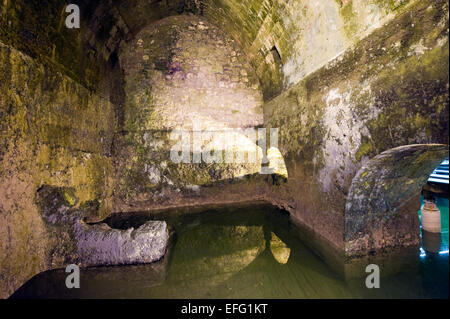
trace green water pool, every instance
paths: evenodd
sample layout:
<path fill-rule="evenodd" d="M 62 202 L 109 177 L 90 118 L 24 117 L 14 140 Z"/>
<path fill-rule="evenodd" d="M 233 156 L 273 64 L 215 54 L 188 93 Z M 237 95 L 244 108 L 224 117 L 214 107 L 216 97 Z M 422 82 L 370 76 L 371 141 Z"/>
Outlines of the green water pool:
<path fill-rule="evenodd" d="M 150 265 L 93 268 L 81 270 L 81 288 L 69 290 L 65 285 L 66 273 L 62 270 L 49 271 L 35 276 L 14 294 L 12 298 L 290 298 L 448 298 L 449 259 L 448 254 L 448 200 L 439 203 L 447 231 L 442 237 L 447 246 L 447 254 L 423 255 L 418 248 L 407 257 L 395 257 L 395 263 L 404 258 L 402 268 L 390 273 L 384 272 L 394 260 L 388 261 L 381 266 L 381 289 L 366 289 L 365 278 L 346 278 L 307 247 L 299 236 L 299 230 L 291 222 L 288 215 L 284 214 L 272 206 L 262 205 L 216 208 L 198 212 L 171 212 L 155 217 L 144 213 L 128 215 L 126 219 L 117 218 L 108 222 L 116 228 L 136 227 L 150 219 L 164 218 L 175 233 L 167 256 L 160 262 Z"/>

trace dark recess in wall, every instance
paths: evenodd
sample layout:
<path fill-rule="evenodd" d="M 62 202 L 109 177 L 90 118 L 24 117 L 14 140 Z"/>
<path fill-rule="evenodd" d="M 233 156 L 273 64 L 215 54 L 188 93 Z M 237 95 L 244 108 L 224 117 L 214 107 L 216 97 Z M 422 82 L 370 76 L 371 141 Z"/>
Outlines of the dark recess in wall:
<path fill-rule="evenodd" d="M 272 55 L 275 62 L 275 64 L 278 69 L 278 71 L 280 71 L 283 65 L 282 59 L 280 54 L 279 51 L 275 45 L 270 51 Z"/>

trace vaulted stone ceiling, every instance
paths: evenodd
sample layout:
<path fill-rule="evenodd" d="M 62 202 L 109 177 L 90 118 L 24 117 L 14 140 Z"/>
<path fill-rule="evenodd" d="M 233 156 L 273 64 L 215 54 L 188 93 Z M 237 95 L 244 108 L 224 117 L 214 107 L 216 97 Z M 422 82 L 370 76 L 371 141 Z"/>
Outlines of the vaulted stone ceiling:
<path fill-rule="evenodd" d="M 239 44 L 257 73 L 261 83 L 265 99 L 269 99 L 326 63 L 359 39 L 395 16 L 411 3 L 416 2 L 411 0 L 384 1 L 374 0 L 367 1 L 327 0 L 299 1 L 277 0 L 146 0 L 93 1 L 85 0 L 69 1 L 79 5 L 82 13 L 82 27 L 79 31 L 63 28 L 66 15 L 64 8 L 68 1 L 18 1 L 4 0 L 1 8 L 0 39 L 27 53 L 40 55 L 62 66 L 66 72 L 89 87 L 98 88 L 104 70 L 117 61 L 117 53 L 122 43 L 129 41 L 144 27 L 168 16 L 180 14 L 194 14 L 203 16 L 218 27 L 228 32 Z"/>

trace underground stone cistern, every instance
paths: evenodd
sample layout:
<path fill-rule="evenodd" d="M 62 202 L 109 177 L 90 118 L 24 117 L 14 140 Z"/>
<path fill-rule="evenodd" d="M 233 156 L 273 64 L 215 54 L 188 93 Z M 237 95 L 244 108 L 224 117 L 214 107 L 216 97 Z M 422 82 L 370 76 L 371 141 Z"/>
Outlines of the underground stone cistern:
<path fill-rule="evenodd" d="M 427 175 L 448 153 L 448 4 L 444 1 L 317 1 L 222 0 L 216 1 L 74 1 L 81 9 L 81 29 L 64 28 L 66 1 L 3 1 L 0 7 L 0 135 L 0 263 L 1 297 L 7 297 L 32 276 L 47 269 L 58 268 L 79 258 L 71 222 L 51 223 L 62 216 L 45 213 L 48 207 L 82 221 L 102 234 L 113 230 L 95 225 L 113 213 L 198 205 L 264 200 L 288 211 L 294 221 L 320 243 L 314 250 L 324 254 L 330 248 L 349 258 L 392 248 L 418 244 L 418 231 L 414 204 Z M 175 142 L 170 137 L 172 130 L 183 129 L 193 135 L 200 130 L 250 129 L 279 129 L 278 149 L 270 151 L 289 172 L 287 179 L 278 175 L 260 175 L 261 163 L 233 164 L 175 164 L 170 159 L 170 151 Z M 39 192 L 44 190 L 57 202 L 41 203 Z M 256 148 L 256 144 L 244 137 L 241 146 Z M 217 147 L 226 152 L 231 143 Z"/>

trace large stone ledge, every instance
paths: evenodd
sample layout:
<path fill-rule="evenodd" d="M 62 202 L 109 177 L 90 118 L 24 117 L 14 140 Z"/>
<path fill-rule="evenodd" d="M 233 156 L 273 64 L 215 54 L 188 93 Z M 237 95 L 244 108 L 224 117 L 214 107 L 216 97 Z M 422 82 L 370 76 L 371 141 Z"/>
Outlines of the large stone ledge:
<path fill-rule="evenodd" d="M 167 224 L 163 221 L 149 221 L 137 229 L 130 228 L 126 230 L 112 229 L 106 224 L 86 224 L 83 220 L 83 212 L 68 201 L 67 196 L 68 189 L 45 186 L 38 191 L 37 201 L 44 221 L 50 233 L 50 241 L 55 244 L 47 246 L 47 251 L 54 254 L 48 257 L 52 258 L 51 268 L 61 267 L 68 263 L 76 263 L 86 267 L 93 266 L 127 265 L 134 264 L 149 263 L 160 260 L 165 254 L 169 239 Z"/>
<path fill-rule="evenodd" d="M 87 266 L 124 265 L 150 263 L 160 260 L 165 254 L 169 238 L 167 224 L 163 221 L 149 221 L 137 229 L 132 228 L 125 230 L 111 229 L 107 224 L 93 225 L 88 225 L 80 221 L 73 225 L 77 244 L 80 265 Z"/>

